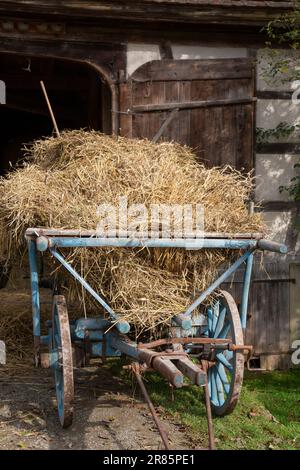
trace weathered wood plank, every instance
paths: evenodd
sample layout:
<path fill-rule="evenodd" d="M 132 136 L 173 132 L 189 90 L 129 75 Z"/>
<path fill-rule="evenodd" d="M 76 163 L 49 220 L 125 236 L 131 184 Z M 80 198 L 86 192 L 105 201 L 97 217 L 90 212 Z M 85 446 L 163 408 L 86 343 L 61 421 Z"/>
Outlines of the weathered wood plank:
<path fill-rule="evenodd" d="M 132 86 L 133 137 L 152 139 L 168 117 L 167 111 L 175 109 L 180 110 L 170 124 L 164 129 L 163 140 L 176 141 L 194 148 L 199 158 L 209 166 L 230 164 L 240 169 L 250 170 L 253 166 L 253 109 L 254 71 L 252 61 L 248 59 L 239 60 L 179 61 L 156 61 L 146 64 L 136 71 L 134 76 L 142 70 L 145 80 L 141 81 L 129 80 Z M 211 78 L 218 74 L 222 65 L 222 77 L 226 76 L 227 70 L 236 70 L 232 63 L 246 68 L 251 75 L 247 78 L 241 78 L 239 73 L 231 79 L 225 78 L 223 80 Z M 190 77 L 189 62 L 197 76 L 197 80 Z M 179 78 L 189 74 L 189 78 L 184 81 Z M 206 77 L 209 63 L 210 79 Z M 170 70 L 176 80 L 170 80 Z M 162 77 L 168 78 L 162 81 Z M 180 73 L 184 70 L 185 75 Z"/>
<path fill-rule="evenodd" d="M 132 105 L 132 100 L 131 85 L 127 83 L 121 83 L 119 86 L 119 98 L 120 104 L 119 102 L 120 115 L 119 119 L 120 121 L 120 135 L 124 137 L 132 137 L 132 115 L 128 111 Z"/>
<path fill-rule="evenodd" d="M 105 43 L 99 44 L 95 44 L 84 41 L 77 42 L 65 40 L 63 41 L 35 40 L 31 38 L 26 38 L 26 40 L 20 40 L 20 38 L 6 37 L 8 38 L 1 38 L 0 45 L 0 54 L 6 55 L 10 52 L 24 56 L 35 57 L 46 59 L 47 57 L 60 59 L 70 60 L 70 64 L 75 60 L 82 63 L 83 65 L 90 66 L 103 72 L 103 76 L 109 83 L 113 83 L 117 79 L 118 71 L 126 68 L 126 47 L 122 44 L 111 44 Z M 112 56 L 114 59 L 112 68 Z"/>
<path fill-rule="evenodd" d="M 290 368 L 291 366 L 291 359 L 290 354 L 282 354 L 276 353 L 278 354 L 272 354 L 260 355 L 260 367 L 264 370 L 272 371 L 273 370 L 286 370 Z"/>
<path fill-rule="evenodd" d="M 300 201 L 265 201 L 260 204 L 260 206 L 256 210 L 269 212 L 280 211 L 289 211 L 295 208 L 300 208 Z"/>
<path fill-rule="evenodd" d="M 155 81 L 201 80 L 220 80 L 229 79 L 252 78 L 254 65 L 250 59 L 233 59 L 229 60 L 223 59 L 209 59 L 207 60 L 199 60 L 163 61 L 163 68 L 161 61 L 155 60 L 144 64 L 139 69 L 135 71 L 131 78 L 136 82 Z"/>
<path fill-rule="evenodd" d="M 178 109 L 178 112 L 176 116 L 172 121 L 172 124 L 168 128 L 165 134 L 164 140 L 173 141 L 179 141 L 179 136 L 180 122 L 182 122 L 182 116 L 180 116 L 181 110 L 183 108 L 178 108 L 174 105 L 179 102 L 181 107 L 182 103 L 180 101 L 180 81 L 174 81 L 172 82 L 165 82 L 165 102 L 171 106 L 171 110 Z"/>
<path fill-rule="evenodd" d="M 190 145 L 191 121 L 190 123 L 191 114 L 190 110 L 181 110 L 180 113 L 179 126 L 178 143 L 185 145 Z M 192 82 L 188 81 L 179 81 L 179 102 L 191 101 L 191 86 Z"/>
<path fill-rule="evenodd" d="M 277 142 L 273 142 L 275 143 L 270 143 L 258 144 L 257 146 L 256 153 L 259 154 L 271 154 L 275 155 L 282 154 L 287 154 L 299 156 L 300 152 L 300 143 L 295 143 L 289 142 L 283 143 Z"/>
<path fill-rule="evenodd" d="M 159 45 L 160 55 L 160 56 L 162 60 L 166 60 L 171 59 L 172 61 L 174 57 L 173 56 L 172 46 L 170 42 L 171 41 L 164 41 Z"/>
<path fill-rule="evenodd" d="M 170 98 L 166 97 L 168 103 L 160 104 L 138 105 L 132 106 L 132 113 L 148 113 L 160 111 L 168 111 L 172 109 L 192 109 L 199 108 L 220 107 L 237 105 L 242 104 L 247 104 L 252 103 L 257 100 L 255 98 L 235 99 L 214 100 L 198 101 L 180 102 L 176 101 L 172 102 Z M 178 87 L 180 82 L 174 82 L 174 86 Z"/>
<path fill-rule="evenodd" d="M 179 111 L 178 108 L 176 108 L 171 111 L 166 119 L 161 126 L 158 131 L 152 139 L 152 142 L 156 142 L 160 139 L 167 128 L 171 123 L 174 119 L 178 112 Z"/>
<path fill-rule="evenodd" d="M 257 93 L 257 98 L 260 99 L 273 100 L 271 99 L 278 100 L 276 99 L 283 100 L 290 100 L 292 99 L 293 91 L 267 91 L 269 90 L 262 91 L 258 90 Z"/>
<path fill-rule="evenodd" d="M 93 1 L 59 2 L 55 0 L 44 1 L 10 0 L 3 0 L 0 5 L 0 12 L 19 14 L 34 14 L 38 17 L 49 16 L 55 16 L 81 19 L 111 19 L 136 20 L 150 22 L 176 22 L 205 23 L 209 22 L 218 23 L 228 23 L 240 25 L 251 24 L 264 24 L 281 13 L 290 11 L 292 7 L 292 1 L 282 1 L 246 0 L 242 2 L 238 0 L 176 0 L 121 0 L 117 2 L 115 0 Z"/>

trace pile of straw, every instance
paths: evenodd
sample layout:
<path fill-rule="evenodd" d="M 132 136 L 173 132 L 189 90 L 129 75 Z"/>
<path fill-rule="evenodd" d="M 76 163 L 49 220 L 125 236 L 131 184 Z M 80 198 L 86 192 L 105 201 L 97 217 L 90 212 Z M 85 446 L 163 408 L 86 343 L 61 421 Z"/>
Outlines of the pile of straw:
<path fill-rule="evenodd" d="M 1 304 L 0 317 L 0 339 L 4 341 L 6 345 L 7 361 L 10 365 L 16 361 L 25 361 L 32 360 L 32 353 L 33 349 L 32 340 L 32 324 L 31 301 L 31 294 L 29 290 L 22 290 L 16 291 L 5 288 L 0 290 L 0 300 Z M 49 315 L 51 311 L 50 305 L 44 305 L 44 313 Z M 42 315 L 45 319 L 46 315 Z"/>
<path fill-rule="evenodd" d="M 98 221 L 97 208 L 102 203 L 118 205 L 120 196 L 127 196 L 128 204 L 143 203 L 148 207 L 153 203 L 174 204 L 203 203 L 205 214 L 205 232 L 253 232 L 263 230 L 262 221 L 258 214 L 248 215 L 247 203 L 252 189 L 252 179 L 250 175 L 245 176 L 230 167 L 208 169 L 199 163 L 190 149 L 173 143 L 154 144 L 146 140 L 133 140 L 108 136 L 92 131 L 64 131 L 60 137 L 52 137 L 37 141 L 30 147 L 27 161 L 0 181 L 0 220 L 1 232 L 0 255 L 11 262 L 24 246 L 24 230 L 29 227 L 44 227 L 95 230 Z M 70 259 L 96 290 L 100 291 L 118 313 L 134 324 L 138 332 L 167 323 L 173 315 L 181 312 L 190 303 L 195 292 L 203 289 L 213 280 L 219 267 L 230 258 L 231 254 L 220 250 L 214 251 L 188 252 L 183 250 L 78 249 L 68 254 Z M 90 311 L 92 304 L 91 299 L 69 278 L 67 285 L 67 295 L 73 302 L 76 297 Z"/>

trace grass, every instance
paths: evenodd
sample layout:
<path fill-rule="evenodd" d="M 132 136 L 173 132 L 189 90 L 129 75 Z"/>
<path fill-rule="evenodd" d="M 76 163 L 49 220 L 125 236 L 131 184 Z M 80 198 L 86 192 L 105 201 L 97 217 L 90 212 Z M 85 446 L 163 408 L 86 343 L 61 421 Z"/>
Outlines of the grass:
<path fill-rule="evenodd" d="M 216 445 L 218 449 L 255 449 L 260 450 L 277 449 L 300 449 L 300 370 L 265 372 L 247 372 L 244 381 L 243 388 L 239 403 L 231 415 L 220 418 L 214 418 L 214 427 L 216 439 Z M 164 414 L 185 426 L 193 447 L 207 447 L 207 428 L 205 410 L 203 399 L 203 391 L 196 387 L 186 387 L 174 391 L 174 401 L 171 400 L 171 394 L 164 380 L 154 372 L 145 376 L 146 385 L 154 404 L 159 408 L 160 414 Z M 110 367 L 113 373 L 123 376 L 126 380 L 130 380 L 120 369 L 119 365 L 111 362 Z"/>

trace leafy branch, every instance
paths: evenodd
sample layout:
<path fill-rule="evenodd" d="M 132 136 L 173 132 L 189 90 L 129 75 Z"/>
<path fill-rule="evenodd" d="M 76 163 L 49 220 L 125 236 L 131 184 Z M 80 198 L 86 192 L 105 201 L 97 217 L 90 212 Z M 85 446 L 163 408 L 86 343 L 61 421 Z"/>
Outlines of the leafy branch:
<path fill-rule="evenodd" d="M 256 128 L 256 143 L 259 145 L 270 142 L 272 139 L 279 140 L 282 138 L 288 138 L 292 134 L 298 129 L 300 129 L 300 124 L 293 125 L 286 122 L 280 122 L 275 128 L 271 129 L 267 129 L 259 127 Z"/>
<path fill-rule="evenodd" d="M 291 83 L 300 80 L 300 59 L 299 55 L 300 43 L 300 11 L 299 0 L 294 1 L 294 8 L 292 12 L 281 15 L 268 23 L 264 30 L 267 34 L 268 38 L 265 61 L 262 65 L 262 78 L 268 83 Z M 275 129 L 267 129 L 257 128 L 257 143 L 261 144 L 273 138 L 278 139 L 283 137 L 287 138 L 300 127 L 299 125 L 291 125 L 285 122 L 281 122 Z M 296 201 L 300 201 L 300 176 L 295 175 L 287 186 L 280 186 L 279 191 L 281 193 L 286 191 L 291 199 Z M 288 55 L 283 55 L 281 51 L 273 49 L 274 44 L 288 47 L 290 51 Z M 300 167 L 300 161 L 292 167 L 297 171 Z"/>
<path fill-rule="evenodd" d="M 292 178 L 291 177 L 290 184 L 287 186 L 280 186 L 279 189 L 280 193 L 287 191 L 289 195 L 289 197 L 296 201 L 300 201 L 300 176 L 297 175 Z M 300 163 L 295 163 L 294 168 L 295 170 L 300 169 Z"/>

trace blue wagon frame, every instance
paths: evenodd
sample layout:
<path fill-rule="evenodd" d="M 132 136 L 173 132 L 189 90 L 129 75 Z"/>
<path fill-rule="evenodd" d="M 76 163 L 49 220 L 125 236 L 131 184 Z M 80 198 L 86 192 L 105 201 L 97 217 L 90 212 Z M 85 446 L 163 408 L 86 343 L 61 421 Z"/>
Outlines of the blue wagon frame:
<path fill-rule="evenodd" d="M 98 237 L 96 232 L 90 231 L 62 230 L 31 228 L 26 231 L 29 258 L 32 302 L 33 330 L 36 366 L 40 364 L 42 347 L 48 346 L 49 350 L 49 365 L 54 368 L 59 417 L 63 427 L 68 427 L 72 423 L 74 386 L 73 381 L 73 364 L 74 348 L 81 353 L 82 365 L 88 347 L 89 357 L 101 357 L 125 355 L 132 359 L 132 369 L 136 376 L 148 403 L 149 399 L 141 379 L 141 371 L 148 369 L 158 370 L 175 388 L 183 386 L 184 377 L 188 377 L 193 384 L 204 386 L 205 392 L 211 447 L 213 447 L 213 439 L 211 426 L 211 407 L 216 415 L 223 415 L 231 412 L 237 403 L 242 385 L 244 365 L 244 353 L 252 348 L 244 344 L 244 334 L 247 323 L 247 314 L 249 293 L 254 254 L 255 250 L 265 250 L 284 254 L 288 252 L 285 245 L 263 239 L 261 233 L 242 234 L 205 233 L 202 238 L 180 238 L 174 239 L 131 237 Z M 136 343 L 128 339 L 130 324 L 122 319 L 111 307 L 70 264 L 59 250 L 65 248 L 91 248 L 103 247 L 142 248 L 178 248 L 190 250 L 213 249 L 236 250 L 239 254 L 238 258 L 206 289 L 198 296 L 184 312 L 172 318 L 169 337 L 150 343 Z M 106 312 L 106 317 L 84 318 L 73 321 L 68 318 L 66 302 L 62 295 L 53 295 L 52 321 L 48 322 L 49 330 L 48 335 L 41 335 L 41 315 L 38 268 L 38 253 L 48 252 L 72 275 Z M 232 296 L 227 292 L 221 290 L 213 305 L 205 310 L 206 324 L 199 326 L 195 312 L 200 305 L 243 265 L 245 266 L 241 300 L 239 311 Z M 168 444 L 166 435 L 158 421 L 150 401 L 150 408 L 166 448 Z M 191 361 L 189 355 L 201 351 L 199 366 Z"/>

